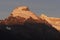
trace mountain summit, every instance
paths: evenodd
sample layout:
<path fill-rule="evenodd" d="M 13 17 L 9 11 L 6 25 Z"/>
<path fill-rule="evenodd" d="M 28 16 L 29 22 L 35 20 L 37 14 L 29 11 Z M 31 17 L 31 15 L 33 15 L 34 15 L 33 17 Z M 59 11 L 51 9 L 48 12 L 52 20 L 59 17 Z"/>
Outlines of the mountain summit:
<path fill-rule="evenodd" d="M 13 10 L 11 14 L 13 17 L 18 17 L 16 16 L 22 17 L 26 19 L 30 18 L 31 17 L 34 19 L 38 19 L 36 20 L 40 19 L 32 12 L 31 12 L 27 6 L 20 6 L 22 7 L 17 7 Z"/>

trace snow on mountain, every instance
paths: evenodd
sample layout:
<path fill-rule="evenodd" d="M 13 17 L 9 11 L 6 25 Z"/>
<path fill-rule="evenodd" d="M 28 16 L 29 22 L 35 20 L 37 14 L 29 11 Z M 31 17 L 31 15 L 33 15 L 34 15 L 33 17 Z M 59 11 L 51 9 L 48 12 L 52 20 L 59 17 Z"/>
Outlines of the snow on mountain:
<path fill-rule="evenodd" d="M 55 28 L 60 31 L 60 18 L 50 17 L 47 16 L 43 14 L 42 13 L 40 17 L 41 19 L 46 21 L 50 24 Z"/>
<path fill-rule="evenodd" d="M 60 31 L 60 18 L 49 17 L 43 14 L 42 13 L 40 17 L 36 16 L 33 12 L 31 12 L 27 6 L 20 6 L 18 7 L 17 7 L 12 11 L 10 16 L 5 20 L 3 20 L 2 24 L 5 24 L 3 23 L 8 24 L 14 24 L 18 23 L 21 24 L 19 23 L 23 24 L 25 21 L 32 22 L 33 22 L 32 20 L 34 20 L 34 22 L 36 22 L 40 23 L 44 23 L 44 22 L 48 24 L 49 25 L 51 25 L 55 28 Z M 1 24 L 1 20 L 0 22 Z M 43 20 L 43 21 L 42 22 L 42 20 Z M 13 23 L 13 21 L 14 21 L 14 22 Z"/>
<path fill-rule="evenodd" d="M 22 7 L 17 7 L 13 10 L 11 14 L 13 17 L 18 17 L 16 16 L 22 17 L 26 19 L 30 18 L 31 17 L 34 19 L 40 19 L 32 12 L 31 12 L 27 6 L 20 6 Z"/>

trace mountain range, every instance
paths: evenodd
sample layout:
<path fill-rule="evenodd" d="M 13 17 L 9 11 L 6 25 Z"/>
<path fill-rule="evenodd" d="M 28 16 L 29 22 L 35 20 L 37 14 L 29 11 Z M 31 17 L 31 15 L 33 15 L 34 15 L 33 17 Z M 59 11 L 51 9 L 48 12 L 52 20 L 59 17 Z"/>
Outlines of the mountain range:
<path fill-rule="evenodd" d="M 37 39 L 42 40 L 60 40 L 60 23 L 59 25 L 60 21 L 60 18 L 49 17 L 43 14 L 42 14 L 39 16 L 36 15 L 36 14 L 29 10 L 30 9 L 26 6 L 18 6 L 20 7 L 16 7 L 11 13 L 10 16 L 4 19 L 5 20 L 0 20 L 0 39 L 4 40 L 2 39 L 11 40 L 39 40 Z"/>

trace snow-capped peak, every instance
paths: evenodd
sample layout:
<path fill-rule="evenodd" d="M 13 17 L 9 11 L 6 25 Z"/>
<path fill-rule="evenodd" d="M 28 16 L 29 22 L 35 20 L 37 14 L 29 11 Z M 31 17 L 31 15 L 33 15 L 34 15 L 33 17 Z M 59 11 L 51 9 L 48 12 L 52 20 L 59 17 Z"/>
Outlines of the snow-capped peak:
<path fill-rule="evenodd" d="M 38 19 L 38 17 L 32 12 L 28 10 L 30 9 L 26 6 L 20 6 L 22 7 L 17 7 L 13 10 L 11 14 L 13 17 L 18 17 L 16 16 L 22 17 L 26 19 L 30 18 L 31 17 L 34 19 Z"/>

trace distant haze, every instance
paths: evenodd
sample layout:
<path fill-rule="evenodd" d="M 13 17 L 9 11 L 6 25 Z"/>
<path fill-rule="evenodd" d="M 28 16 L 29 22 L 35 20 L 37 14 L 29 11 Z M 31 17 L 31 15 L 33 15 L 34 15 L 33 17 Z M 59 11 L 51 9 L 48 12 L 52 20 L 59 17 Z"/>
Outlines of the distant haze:
<path fill-rule="evenodd" d="M 32 11 L 39 16 L 42 12 L 43 13 L 47 15 L 48 16 L 56 17 L 60 17 L 60 0 L 0 0 L 0 19 L 3 19 L 9 16 L 11 12 L 15 7 L 20 6 L 28 6 L 30 9 Z"/>

